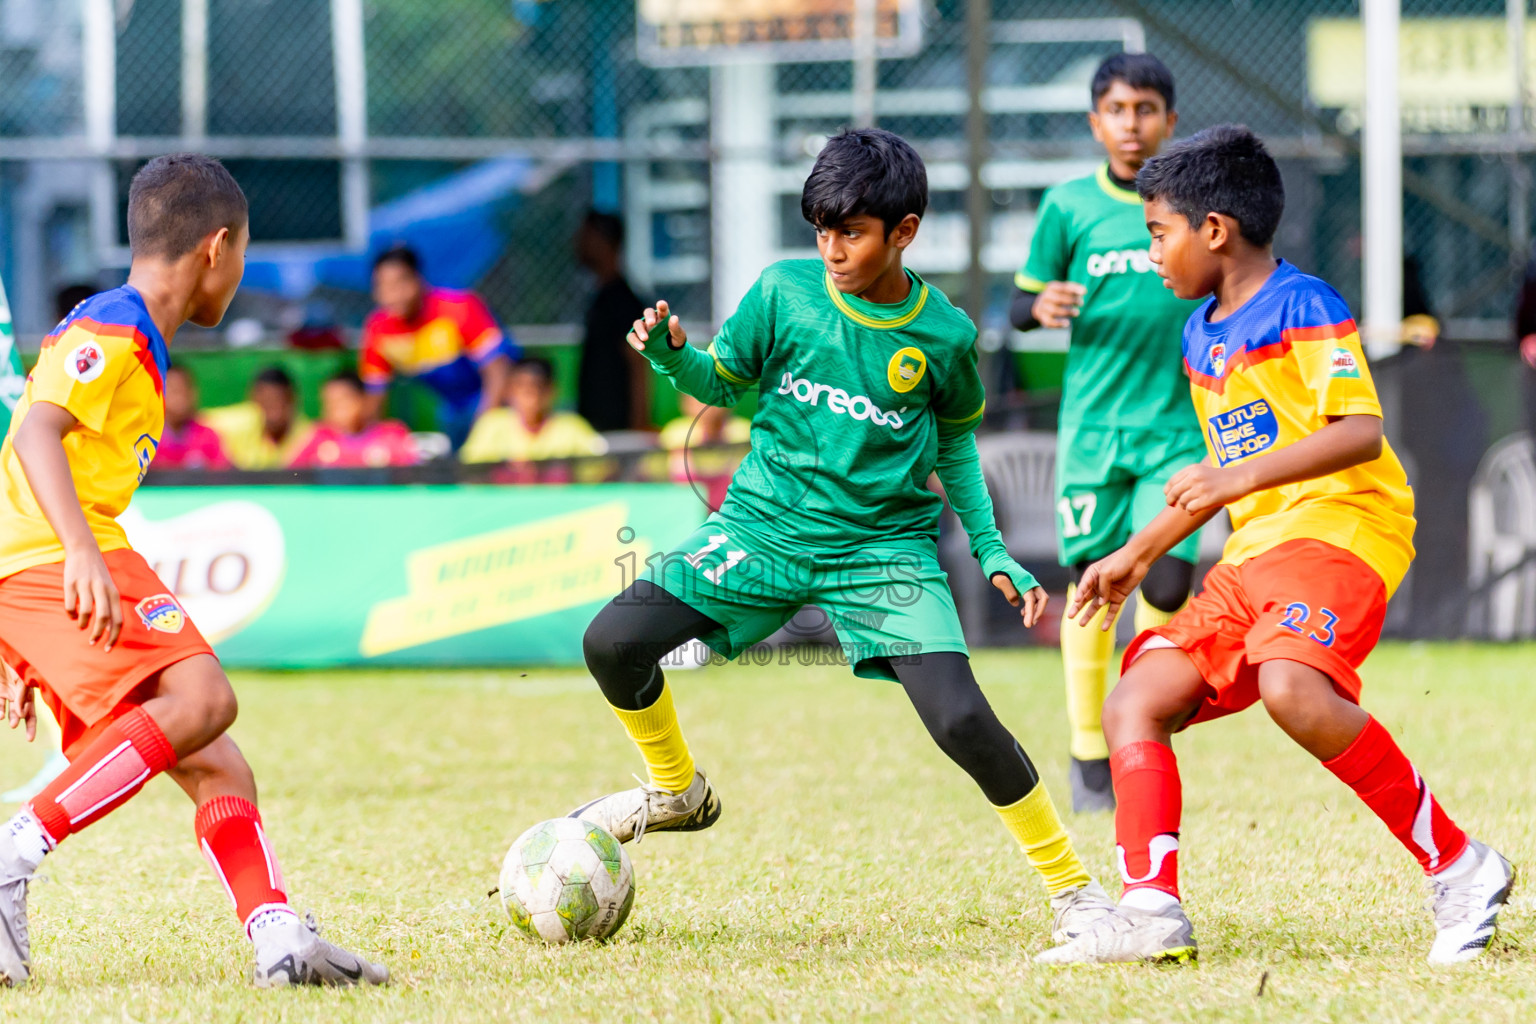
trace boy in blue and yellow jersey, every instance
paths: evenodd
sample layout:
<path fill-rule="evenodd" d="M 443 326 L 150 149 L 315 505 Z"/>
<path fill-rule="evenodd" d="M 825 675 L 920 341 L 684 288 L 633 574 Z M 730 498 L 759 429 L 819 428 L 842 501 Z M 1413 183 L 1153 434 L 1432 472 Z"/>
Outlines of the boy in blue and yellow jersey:
<path fill-rule="evenodd" d="M 127 285 L 84 300 L 45 340 L 0 453 L 0 659 L 6 666 L 3 703 L 13 724 L 25 718 L 31 735 L 36 690 L 60 722 L 69 767 L 0 829 L 0 980 L 11 985 L 26 982 L 31 969 L 26 897 L 28 882 L 44 857 L 62 841 L 124 804 L 155 774 L 170 774 L 196 803 L 195 829 L 202 851 L 229 894 L 255 948 L 257 985 L 382 983 L 388 972 L 319 938 L 292 909 L 259 813 L 251 769 L 226 731 L 235 718 L 236 698 L 219 662 L 173 594 L 129 543 L 118 520 L 153 460 L 164 428 L 163 394 L 170 340 L 185 321 L 214 327 L 227 309 L 243 273 L 248 227 L 246 198 L 222 164 L 205 157 L 179 154 L 150 161 L 131 181 L 127 223 L 133 258 Z"/>
<path fill-rule="evenodd" d="M 992 710 L 976 681 L 936 547 L 941 499 L 926 486 L 935 472 L 969 536 L 982 571 L 1032 626 L 1045 607 L 1045 593 L 1007 553 L 994 521 L 973 435 L 985 407 L 972 322 L 902 263 L 928 203 L 926 169 L 913 148 L 890 132 L 868 129 L 839 134 L 822 149 L 802 193 L 802 214 L 816 229 L 820 260 L 785 260 L 766 269 L 706 351 L 689 345 L 678 318 L 661 302 L 634 325 L 629 341 L 682 391 L 709 405 L 732 406 L 750 388 L 759 394 L 747 453 L 716 513 L 598 614 L 583 639 L 587 665 L 647 764 L 649 783 L 593 801 L 572 813 L 602 824 L 624 842 L 659 829 L 690 831 L 713 825 L 722 806 L 685 742 L 658 659 L 697 637 L 722 655 L 733 656 L 768 637 L 807 603 L 827 609 L 855 675 L 900 683 L 933 739 L 976 782 L 1045 884 L 1056 913 L 1052 935 L 1060 942 L 1110 912 L 1107 898 L 1080 862 L 1033 764 Z"/>
<path fill-rule="evenodd" d="M 1235 530 L 1200 594 L 1167 624 L 1141 633 L 1125 655 L 1122 679 L 1103 709 L 1117 802 L 1116 833 L 1125 891 L 1117 911 L 1077 939 L 1041 955 L 1049 963 L 1191 960 L 1196 950 L 1193 929 L 1180 904 L 1177 878 L 1182 792 L 1170 737 L 1187 726 L 1262 704 L 1276 724 L 1356 793 L 1415 857 L 1429 878 L 1437 934 L 1428 958 L 1435 965 L 1471 960 L 1487 949 L 1514 876 L 1507 860 L 1456 827 L 1384 727 L 1360 707 L 1360 666 L 1380 637 L 1387 601 L 1405 575 L 1413 554 L 1413 499 L 1402 466 L 1383 437 L 1382 413 L 1354 321 L 1337 291 L 1271 255 L 1271 244 L 1285 199 L 1279 171 L 1260 141 L 1245 128 L 1223 126 L 1205 131 L 1148 162 L 1136 179 L 1152 238 L 1151 256 L 1171 290 L 1185 299 L 1212 296 L 1188 319 L 1183 352 L 1209 456 L 1168 481 L 1165 510 L 1118 551 L 1087 568 L 1068 613 L 1085 623 L 1103 608 L 1106 630 L 1151 563 L 1226 506 Z"/>

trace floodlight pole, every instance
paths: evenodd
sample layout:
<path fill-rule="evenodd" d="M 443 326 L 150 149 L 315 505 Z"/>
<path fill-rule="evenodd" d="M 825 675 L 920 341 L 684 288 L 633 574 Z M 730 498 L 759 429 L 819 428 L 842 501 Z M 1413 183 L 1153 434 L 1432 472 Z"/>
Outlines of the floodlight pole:
<path fill-rule="evenodd" d="M 981 328 L 986 296 L 986 280 L 983 262 L 983 250 L 989 227 L 989 200 L 982 178 L 987 152 L 987 123 L 983 97 L 991 15 L 991 0 L 968 0 L 966 7 L 966 60 L 968 104 L 966 122 L 968 181 L 966 204 L 968 227 L 968 250 L 966 308 L 973 321 Z"/>
<path fill-rule="evenodd" d="M 113 0 L 84 0 L 82 11 L 82 82 L 86 139 L 94 160 L 91 176 L 90 226 L 94 247 L 99 254 L 107 253 L 119 245 L 117 181 L 110 155 L 116 138 L 116 17 Z"/>
<path fill-rule="evenodd" d="M 331 0 L 333 54 L 338 142 L 343 152 L 341 186 L 341 215 L 342 229 L 348 245 L 354 249 L 365 249 L 369 242 L 370 187 L 368 162 L 364 154 L 367 140 L 366 69 L 364 42 L 364 18 L 362 0 Z"/>
<path fill-rule="evenodd" d="M 181 131 L 185 148 L 199 150 L 207 136 L 208 112 L 208 0 L 182 0 L 182 20 Z"/>
<path fill-rule="evenodd" d="M 1362 139 L 1362 263 L 1365 348 L 1371 359 L 1381 359 L 1398 351 L 1403 299 L 1402 143 L 1399 92 L 1399 48 L 1400 0 L 1361 0 L 1365 48 L 1365 100 Z"/>
<path fill-rule="evenodd" d="M 1506 0 L 1506 21 L 1510 62 L 1513 81 L 1508 116 L 1508 132 L 1511 145 L 1508 211 L 1512 265 L 1519 267 L 1529 258 L 1531 243 L 1530 220 L 1530 195 L 1532 176 L 1525 160 L 1523 145 L 1526 135 L 1526 79 L 1527 65 L 1526 42 L 1527 0 Z"/>
<path fill-rule="evenodd" d="M 873 127 L 876 123 L 877 59 L 876 36 L 876 0 L 854 0 L 853 38 L 853 125 L 858 128 Z"/>

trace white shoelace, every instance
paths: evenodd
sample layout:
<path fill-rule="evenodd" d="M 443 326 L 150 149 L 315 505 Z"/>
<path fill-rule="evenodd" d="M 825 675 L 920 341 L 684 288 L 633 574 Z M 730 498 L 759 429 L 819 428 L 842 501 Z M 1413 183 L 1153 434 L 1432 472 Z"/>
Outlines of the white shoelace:
<path fill-rule="evenodd" d="M 1430 879 L 1430 884 L 1433 891 L 1428 904 L 1438 926 L 1469 922 L 1478 912 L 1486 909 L 1475 886 L 1453 886 Z"/>

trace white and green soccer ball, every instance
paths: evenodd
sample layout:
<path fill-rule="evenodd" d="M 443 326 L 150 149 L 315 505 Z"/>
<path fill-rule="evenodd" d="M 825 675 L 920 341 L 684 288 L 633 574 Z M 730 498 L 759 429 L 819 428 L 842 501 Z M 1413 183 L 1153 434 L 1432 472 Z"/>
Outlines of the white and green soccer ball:
<path fill-rule="evenodd" d="M 630 911 L 634 896 L 634 870 L 627 854 L 614 836 L 593 822 L 572 818 L 557 818 L 532 826 L 515 841 L 504 860 L 499 882 L 501 898 L 514 926 L 526 937 L 551 943 L 608 938 L 622 926 Z"/>

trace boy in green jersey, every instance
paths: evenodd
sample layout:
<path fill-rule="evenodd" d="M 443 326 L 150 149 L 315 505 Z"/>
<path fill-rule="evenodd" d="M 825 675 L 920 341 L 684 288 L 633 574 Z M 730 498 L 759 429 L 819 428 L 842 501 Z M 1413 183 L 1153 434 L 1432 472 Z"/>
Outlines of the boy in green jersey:
<path fill-rule="evenodd" d="M 1204 441 L 1189 401 L 1181 350 L 1183 325 L 1197 303 L 1178 299 L 1164 287 L 1148 255 L 1150 242 L 1133 178 L 1172 133 L 1177 121 L 1172 75 L 1159 59 L 1148 54 L 1118 54 L 1103 61 L 1092 80 L 1090 126 L 1109 157 L 1094 174 L 1052 187 L 1043 198 L 1027 262 L 1018 274 L 1010 318 L 1015 328 L 1072 327 L 1060 414 L 1056 485 L 1060 562 L 1080 578 L 1087 565 L 1121 546 L 1164 507 L 1163 485 L 1174 472 L 1205 457 Z M 1063 618 L 1061 636 L 1071 737 L 1072 804 L 1075 811 L 1114 809 L 1107 748 L 1100 723 L 1115 637 L 1094 624 L 1086 628 Z M 1194 534 L 1154 565 L 1142 584 L 1135 615 L 1138 631 L 1166 623 L 1189 597 L 1200 538 Z"/>
<path fill-rule="evenodd" d="M 801 212 L 816 229 L 820 260 L 788 260 L 767 268 L 706 351 L 688 345 L 679 321 L 662 301 L 635 324 L 629 342 L 682 391 L 710 405 L 731 406 L 750 388 L 759 394 L 750 447 L 719 510 L 674 551 L 659 558 L 594 619 L 584 638 L 586 662 L 646 763 L 650 781 L 574 810 L 626 842 L 652 830 L 702 830 L 719 818 L 720 802 L 684 740 L 658 659 L 695 637 L 729 658 L 769 636 L 808 603 L 828 611 L 856 676 L 900 682 L 939 747 L 973 777 L 1046 883 L 1055 913 L 1053 934 L 1078 933 L 1107 913 L 1104 892 L 1083 867 L 1029 758 L 997 718 L 977 685 L 936 548 L 941 500 L 926 484 L 936 471 L 985 574 L 1031 626 L 1045 609 L 1045 592 L 1007 553 L 995 524 L 973 437 L 985 404 L 975 354 L 976 327 L 939 292 L 903 266 L 902 253 L 915 237 L 928 197 L 925 167 L 910 146 L 889 131 L 850 131 L 828 141 L 804 186 Z"/>

